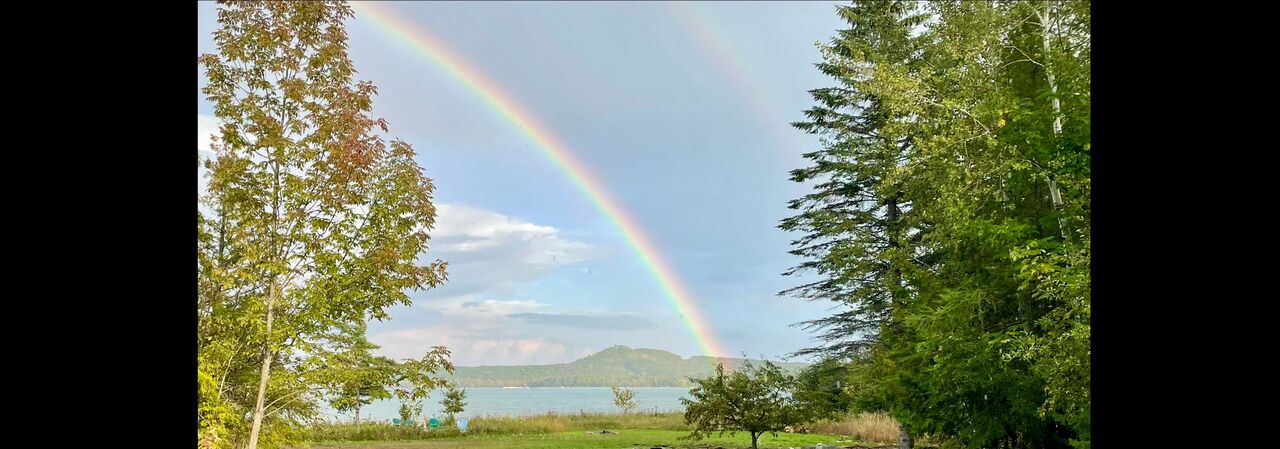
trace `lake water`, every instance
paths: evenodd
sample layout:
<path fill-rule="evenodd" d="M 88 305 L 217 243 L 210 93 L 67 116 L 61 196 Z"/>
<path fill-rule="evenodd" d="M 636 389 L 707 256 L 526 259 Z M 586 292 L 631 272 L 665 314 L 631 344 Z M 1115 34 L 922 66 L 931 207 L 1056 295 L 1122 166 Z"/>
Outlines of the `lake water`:
<path fill-rule="evenodd" d="M 521 388 L 466 388 L 465 410 L 458 418 L 486 415 L 528 415 L 552 412 L 560 413 L 597 412 L 618 412 L 613 403 L 613 394 L 609 387 Z M 634 411 L 683 411 L 683 406 L 678 399 L 688 397 L 689 388 L 681 387 L 663 388 L 637 387 L 633 389 L 638 406 Z M 361 409 L 361 420 L 388 420 L 398 416 L 400 401 L 393 399 L 374 402 Z M 442 417 L 439 401 L 443 398 L 443 393 L 436 391 L 423 401 L 423 417 Z M 349 413 L 341 414 L 329 409 L 327 415 L 332 419 L 348 421 L 354 416 Z"/>

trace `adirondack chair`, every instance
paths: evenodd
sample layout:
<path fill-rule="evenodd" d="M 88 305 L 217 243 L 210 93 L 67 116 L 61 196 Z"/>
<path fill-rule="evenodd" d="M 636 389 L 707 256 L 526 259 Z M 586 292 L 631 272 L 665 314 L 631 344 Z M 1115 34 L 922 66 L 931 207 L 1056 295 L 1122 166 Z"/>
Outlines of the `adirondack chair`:
<path fill-rule="evenodd" d="M 399 418 L 393 418 L 392 421 L 393 425 L 396 426 L 400 426 L 401 424 L 401 419 Z"/>
<path fill-rule="evenodd" d="M 433 428 L 439 427 L 440 423 L 438 419 L 434 418 L 431 418 L 429 422 L 429 426 Z"/>

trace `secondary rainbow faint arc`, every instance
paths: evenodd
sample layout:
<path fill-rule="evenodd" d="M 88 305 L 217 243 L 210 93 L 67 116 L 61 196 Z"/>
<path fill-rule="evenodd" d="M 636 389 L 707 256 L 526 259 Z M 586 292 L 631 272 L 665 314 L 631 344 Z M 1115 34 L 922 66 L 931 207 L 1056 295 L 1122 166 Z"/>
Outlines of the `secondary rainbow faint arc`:
<path fill-rule="evenodd" d="M 682 1 L 663 1 L 662 3 L 682 25 L 696 37 L 695 41 L 712 60 L 719 71 L 734 84 L 739 97 L 745 97 L 749 106 L 762 126 L 766 127 L 780 149 L 784 154 L 795 155 L 790 149 L 794 144 L 794 136 L 788 122 L 775 113 L 779 108 L 776 103 L 769 98 L 747 69 L 736 52 L 732 51 L 730 46 L 723 37 L 723 31 L 716 28 L 713 23 L 692 4 Z"/>
<path fill-rule="evenodd" d="M 644 265 L 652 274 L 664 294 L 678 312 L 699 346 L 707 355 L 716 356 L 728 355 L 697 308 L 676 274 L 641 228 L 618 203 L 609 196 L 603 184 L 548 130 L 497 85 L 485 77 L 462 58 L 450 51 L 436 39 L 420 28 L 411 26 L 398 19 L 381 6 L 367 2 L 351 2 L 352 8 L 385 32 L 412 47 L 480 97 L 495 111 L 518 128 L 590 201 L 597 209 L 619 232 L 625 242 L 637 253 Z"/>

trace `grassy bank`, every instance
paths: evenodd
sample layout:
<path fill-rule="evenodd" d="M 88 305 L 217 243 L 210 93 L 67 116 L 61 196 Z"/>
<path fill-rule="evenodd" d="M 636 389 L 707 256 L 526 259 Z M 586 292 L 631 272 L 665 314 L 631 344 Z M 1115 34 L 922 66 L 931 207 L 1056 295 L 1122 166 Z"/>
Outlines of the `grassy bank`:
<path fill-rule="evenodd" d="M 746 433 L 713 437 L 698 441 L 681 439 L 692 430 L 685 424 L 681 413 L 635 413 L 631 414 L 589 413 L 563 414 L 549 413 L 529 416 L 482 416 L 469 419 L 468 430 L 464 435 L 451 425 L 434 429 L 396 427 L 384 422 L 367 422 L 358 427 L 352 424 L 319 424 L 308 428 L 308 439 L 316 448 L 371 449 L 502 448 L 540 449 L 545 448 L 631 448 L 659 445 L 671 447 L 732 448 L 749 447 L 750 439 Z M 761 447 L 789 447 L 810 446 L 820 443 L 839 447 L 884 445 L 896 442 L 898 424 L 885 414 L 861 414 L 843 420 L 822 422 L 808 426 L 809 434 L 779 433 L 776 437 L 767 434 L 760 439 Z M 606 429 L 617 434 L 595 434 Z"/>
<path fill-rule="evenodd" d="M 619 429 L 616 434 L 606 435 L 589 434 L 585 431 L 536 434 L 478 435 L 410 441 L 354 442 L 324 442 L 312 444 L 313 449 L 485 449 L 498 448 L 523 449 L 629 449 L 662 446 L 672 448 L 719 448 L 734 449 L 751 447 L 749 435 L 741 432 L 734 436 L 712 437 L 699 441 L 681 440 L 689 432 L 683 431 L 636 429 Z M 842 439 L 831 435 L 779 433 L 776 437 L 766 434 L 760 438 L 760 448 L 790 448 L 820 444 L 839 447 L 865 444 Z"/>
<path fill-rule="evenodd" d="M 540 415 L 518 416 L 481 416 L 468 419 L 467 435 L 487 435 L 540 434 L 574 431 L 596 431 L 621 428 L 680 431 L 687 433 L 690 429 L 684 422 L 682 413 L 634 413 L 625 415 L 606 413 L 586 413 L 566 414 L 549 413 Z M 319 424 L 308 427 L 308 441 L 388 441 L 430 439 L 455 437 L 461 435 L 454 426 L 445 426 L 429 430 L 419 427 L 407 428 L 394 426 L 385 422 L 366 422 L 359 426 L 347 423 L 337 424 Z"/>

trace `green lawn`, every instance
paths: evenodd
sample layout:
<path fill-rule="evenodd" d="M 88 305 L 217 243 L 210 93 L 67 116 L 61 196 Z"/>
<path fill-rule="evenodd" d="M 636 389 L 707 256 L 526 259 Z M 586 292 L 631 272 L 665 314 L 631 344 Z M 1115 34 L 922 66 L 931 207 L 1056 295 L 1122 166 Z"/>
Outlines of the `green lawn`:
<path fill-rule="evenodd" d="M 648 448 L 655 445 L 680 448 L 712 448 L 723 447 L 727 449 L 750 448 L 750 438 L 748 434 L 740 432 L 733 436 L 711 437 L 698 441 L 678 439 L 689 433 L 684 431 L 622 429 L 615 435 L 594 435 L 581 431 L 541 434 L 509 435 L 475 435 L 414 441 L 362 442 L 330 442 L 313 444 L 312 448 L 347 449 L 434 449 L 457 448 L 477 449 L 498 448 L 525 449 L 613 449 Z M 760 448 L 780 448 L 810 446 L 820 443 L 828 446 L 845 447 L 873 444 L 848 441 L 831 435 L 797 434 L 778 433 L 777 438 L 767 433 L 759 439 Z"/>

